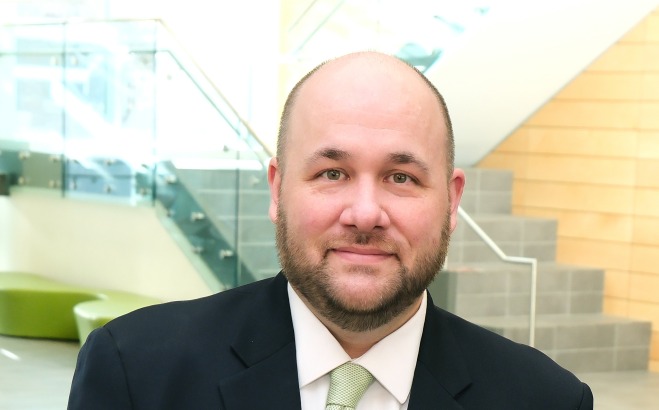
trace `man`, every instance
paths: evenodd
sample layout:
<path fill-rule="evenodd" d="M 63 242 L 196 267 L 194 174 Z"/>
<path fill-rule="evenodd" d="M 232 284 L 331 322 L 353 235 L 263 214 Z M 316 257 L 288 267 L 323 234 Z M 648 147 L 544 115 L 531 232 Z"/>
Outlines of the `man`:
<path fill-rule="evenodd" d="M 69 403 L 69 409 L 324 409 L 336 390 L 334 369 L 347 362 L 365 380 L 363 392 L 355 393 L 358 409 L 593 409 L 590 388 L 536 350 L 514 343 L 434 307 L 425 289 L 443 264 L 465 180 L 462 170 L 453 168 L 453 138 L 449 116 L 442 97 L 418 71 L 392 57 L 370 52 L 344 56 L 321 65 L 302 79 L 289 95 L 282 117 L 276 157 L 270 162 L 268 177 L 271 188 L 270 218 L 276 223 L 277 245 L 283 270 L 277 277 L 194 301 L 170 303 L 141 310 L 118 319 L 92 333 L 80 352 Z"/>

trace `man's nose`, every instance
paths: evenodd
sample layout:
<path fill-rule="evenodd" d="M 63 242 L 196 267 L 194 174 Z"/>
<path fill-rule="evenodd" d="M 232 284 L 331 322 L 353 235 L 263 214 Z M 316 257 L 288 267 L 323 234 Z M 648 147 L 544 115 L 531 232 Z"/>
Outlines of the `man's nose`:
<path fill-rule="evenodd" d="M 365 182 L 355 183 L 355 184 L 349 192 L 345 203 L 345 207 L 342 212 L 339 220 L 341 224 L 354 227 L 360 232 L 368 232 L 378 228 L 387 228 L 390 223 L 389 214 L 385 211 L 383 193 L 378 190 L 376 184 Z"/>

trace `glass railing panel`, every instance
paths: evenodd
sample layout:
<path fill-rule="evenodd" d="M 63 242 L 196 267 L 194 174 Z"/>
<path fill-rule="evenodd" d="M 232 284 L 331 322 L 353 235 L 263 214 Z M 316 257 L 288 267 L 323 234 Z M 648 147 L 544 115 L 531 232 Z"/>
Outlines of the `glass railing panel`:
<path fill-rule="evenodd" d="M 208 214 L 224 241 L 221 248 L 212 250 L 209 264 L 226 266 L 233 261 L 235 270 L 235 284 L 248 283 L 260 278 L 274 275 L 279 271 L 274 242 L 274 231 L 267 215 L 269 196 L 266 173 L 266 165 L 271 155 L 246 122 L 211 81 L 207 75 L 180 45 L 167 27 L 163 25 L 159 43 L 158 65 L 159 71 L 159 92 L 172 93 L 171 98 L 159 96 L 158 101 L 170 101 L 173 110 L 182 111 L 187 125 L 180 132 L 175 130 L 176 124 L 164 124 L 159 121 L 170 121 L 174 118 L 165 106 L 159 106 L 158 157 L 171 162 L 200 205 Z M 185 147 L 177 146 L 182 141 L 180 137 L 163 135 L 164 128 L 175 134 L 186 131 Z M 176 94 L 179 101 L 185 101 L 185 108 L 176 103 Z"/>
<path fill-rule="evenodd" d="M 242 149 L 248 148 L 255 152 L 262 161 L 267 161 L 270 156 L 263 144 L 249 127 L 246 120 L 242 118 L 217 86 L 212 82 L 207 74 L 203 71 L 199 65 L 181 45 L 168 27 L 163 24 L 160 28 L 158 39 L 158 50 L 171 56 L 173 61 L 163 63 L 166 70 L 169 70 L 172 63 L 182 70 L 183 74 L 194 86 L 198 95 L 202 96 L 219 117 L 229 125 L 233 130 L 231 138 L 243 141 L 248 145 L 241 145 Z M 234 141 L 230 144 L 243 144 L 238 141 Z"/>
<path fill-rule="evenodd" d="M 41 188 L 61 188 L 61 152 L 63 148 L 61 110 L 51 94 L 50 85 L 50 78 L 60 78 L 63 72 L 61 62 L 62 50 L 61 41 L 54 45 L 44 41 L 49 38 L 62 39 L 62 26 L 0 26 L 0 133 L 0 173 L 4 173 L 10 184 Z M 16 51 L 20 48 L 26 48 L 26 53 L 20 54 Z M 17 68 L 24 64 L 28 69 L 23 71 Z"/>
<path fill-rule="evenodd" d="M 191 164 L 200 168 L 218 167 L 223 169 L 241 167 L 262 167 L 258 160 L 254 164 L 252 159 L 242 159 L 241 154 L 252 149 L 240 129 L 244 126 L 233 113 L 219 110 L 210 95 L 199 87 L 188 72 L 172 54 L 167 51 L 156 52 L 156 64 L 158 68 L 155 79 L 157 92 L 155 110 L 157 122 L 156 127 L 158 135 L 156 143 L 156 154 L 160 161 L 173 161 L 175 166 L 187 167 Z"/>
<path fill-rule="evenodd" d="M 61 191 L 62 187 L 63 175 L 62 160 L 60 155 L 29 151 L 25 150 L 15 151 L 8 147 L 7 141 L 0 142 L 4 146 L 0 152 L 0 174 L 5 175 L 4 179 L 12 185 L 33 188 L 43 188 Z"/>
<path fill-rule="evenodd" d="M 11 31 L 17 36 L 0 55 L 2 89 L 21 89 L 0 99 L 0 103 L 11 108 L 0 112 L 5 137 L 0 136 L 0 173 L 7 169 L 18 182 L 60 189 L 68 196 L 116 199 L 133 203 L 157 201 L 166 211 L 179 233 L 187 240 L 186 251 L 197 255 L 225 286 L 233 286 L 276 274 L 278 269 L 272 225 L 266 216 L 269 199 L 265 165 L 270 156 L 253 131 L 193 60 L 177 45 L 168 29 L 156 21 L 83 23 L 49 26 L 57 28 L 60 35 L 48 37 L 40 26 Z M 42 112 L 28 104 L 30 98 L 57 110 Z M 43 134 L 56 139 L 56 146 L 45 146 Z M 36 87 L 38 92 L 26 93 L 27 86 Z M 20 122 L 21 116 L 27 116 L 31 121 Z M 24 84 L 17 80 L 24 77 L 30 80 Z M 39 129 L 45 125 L 50 132 Z"/>
<path fill-rule="evenodd" d="M 274 227 L 268 216 L 268 211 L 270 200 L 270 193 L 267 178 L 267 161 L 263 160 L 264 151 L 254 139 L 250 131 L 244 127 L 238 130 L 243 134 L 240 141 L 244 141 L 245 149 L 239 151 L 239 158 L 241 162 L 246 162 L 254 165 L 250 167 L 239 167 L 238 172 L 238 187 L 236 223 L 238 248 L 238 255 L 242 256 L 242 262 L 238 267 L 238 284 L 244 284 L 276 275 L 280 268 L 274 240 Z M 256 163 L 262 165 L 257 167 Z"/>
<path fill-rule="evenodd" d="M 1 148 L 0 149 L 0 195 L 9 195 L 11 186 L 18 185 L 19 181 L 18 179 L 22 174 L 22 163 L 19 157 L 22 148 L 6 141 L 0 141 Z"/>
<path fill-rule="evenodd" d="M 41 188 L 62 189 L 62 155 L 64 144 L 63 136 L 64 121 L 62 115 L 62 101 L 53 84 L 61 80 L 64 75 L 63 42 L 64 33 L 62 25 L 33 25 L 29 26 L 0 26 L 0 99 L 0 149 L 19 158 L 18 166 L 14 168 L 11 177 L 18 185 Z"/>
<path fill-rule="evenodd" d="M 23 150 L 31 154 L 60 155 L 59 182 L 51 185 L 63 188 L 67 196 L 101 195 L 133 202 L 150 201 L 153 189 L 153 141 L 155 137 L 153 103 L 155 92 L 153 81 L 148 81 L 154 69 L 154 45 L 158 25 L 156 21 L 136 21 L 19 25 L 1 26 L 0 84 L 5 92 L 0 95 L 3 120 L 0 124 L 0 145 L 11 140 L 27 142 Z M 21 181 L 30 186 L 42 178 L 27 174 Z M 39 155 L 30 155 L 32 164 Z"/>
<path fill-rule="evenodd" d="M 70 196 L 104 195 L 110 198 L 121 198 L 135 203 L 152 200 L 153 149 L 155 136 L 155 85 L 153 80 L 155 69 L 154 50 L 156 26 L 154 21 L 120 22 L 71 23 L 66 26 L 65 52 L 66 60 L 66 74 L 61 84 L 61 92 L 64 97 L 64 119 L 66 123 L 65 168 L 66 177 L 65 192 Z"/>
<path fill-rule="evenodd" d="M 160 51 L 155 56 L 158 69 L 155 78 L 158 103 L 155 108 L 158 134 L 155 151 L 158 159 L 171 173 L 176 184 L 170 184 L 169 189 L 178 189 L 177 196 L 171 207 L 172 218 L 189 239 L 195 252 L 204 260 L 211 270 L 218 274 L 225 285 L 234 286 L 240 282 L 243 275 L 238 254 L 239 244 L 238 221 L 240 185 L 239 178 L 241 169 L 263 169 L 262 163 L 252 155 L 245 139 L 236 133 L 243 126 L 233 112 L 220 111 L 216 106 L 209 90 L 202 89 L 174 55 L 167 51 Z"/>
<path fill-rule="evenodd" d="M 38 188 L 45 188 L 62 190 L 62 162 L 61 155 L 57 154 L 52 154 L 40 152 L 31 152 L 29 153 L 19 153 L 19 158 L 22 162 L 22 173 L 19 178 L 18 183 L 23 186 Z"/>
<path fill-rule="evenodd" d="M 217 215 L 205 205 L 199 197 L 204 195 L 199 192 L 204 187 L 219 181 L 231 185 L 233 181 L 230 177 L 212 172 L 204 172 L 196 169 L 188 170 L 175 168 L 169 161 L 158 164 L 157 171 L 157 200 L 167 211 L 167 216 L 174 224 L 187 241 L 184 252 L 194 254 L 204 262 L 206 266 L 224 286 L 231 287 L 236 286 L 238 282 L 237 257 L 234 245 L 228 242 L 233 238 L 227 230 L 235 231 L 233 224 L 217 224 Z"/>

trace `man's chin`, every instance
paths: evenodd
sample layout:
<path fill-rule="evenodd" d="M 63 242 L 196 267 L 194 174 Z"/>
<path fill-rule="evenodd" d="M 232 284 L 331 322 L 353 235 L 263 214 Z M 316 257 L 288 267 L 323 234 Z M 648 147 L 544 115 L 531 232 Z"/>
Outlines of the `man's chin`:
<path fill-rule="evenodd" d="M 332 287 L 333 291 L 332 296 L 336 304 L 344 310 L 359 313 L 365 313 L 377 311 L 384 305 L 389 304 L 392 299 L 396 299 L 396 294 L 395 290 L 390 288 L 391 283 L 383 284 L 373 278 L 353 278 L 351 280 L 340 283 L 335 283 Z"/>

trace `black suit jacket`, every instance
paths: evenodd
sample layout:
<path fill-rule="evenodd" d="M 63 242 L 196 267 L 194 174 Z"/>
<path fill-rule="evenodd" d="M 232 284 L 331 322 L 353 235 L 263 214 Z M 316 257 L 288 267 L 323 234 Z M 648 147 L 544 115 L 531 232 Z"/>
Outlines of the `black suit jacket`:
<path fill-rule="evenodd" d="M 192 301 L 174 302 L 145 308 L 117 319 L 92 333 L 80 351 L 69 400 L 69 409 L 160 409 L 300 409 L 294 334 L 284 275 Z M 549 410 L 592 409 L 593 400 L 590 388 L 537 350 L 517 344 L 435 307 L 430 298 L 409 403 L 409 410 L 428 409 L 545 409 Z"/>

